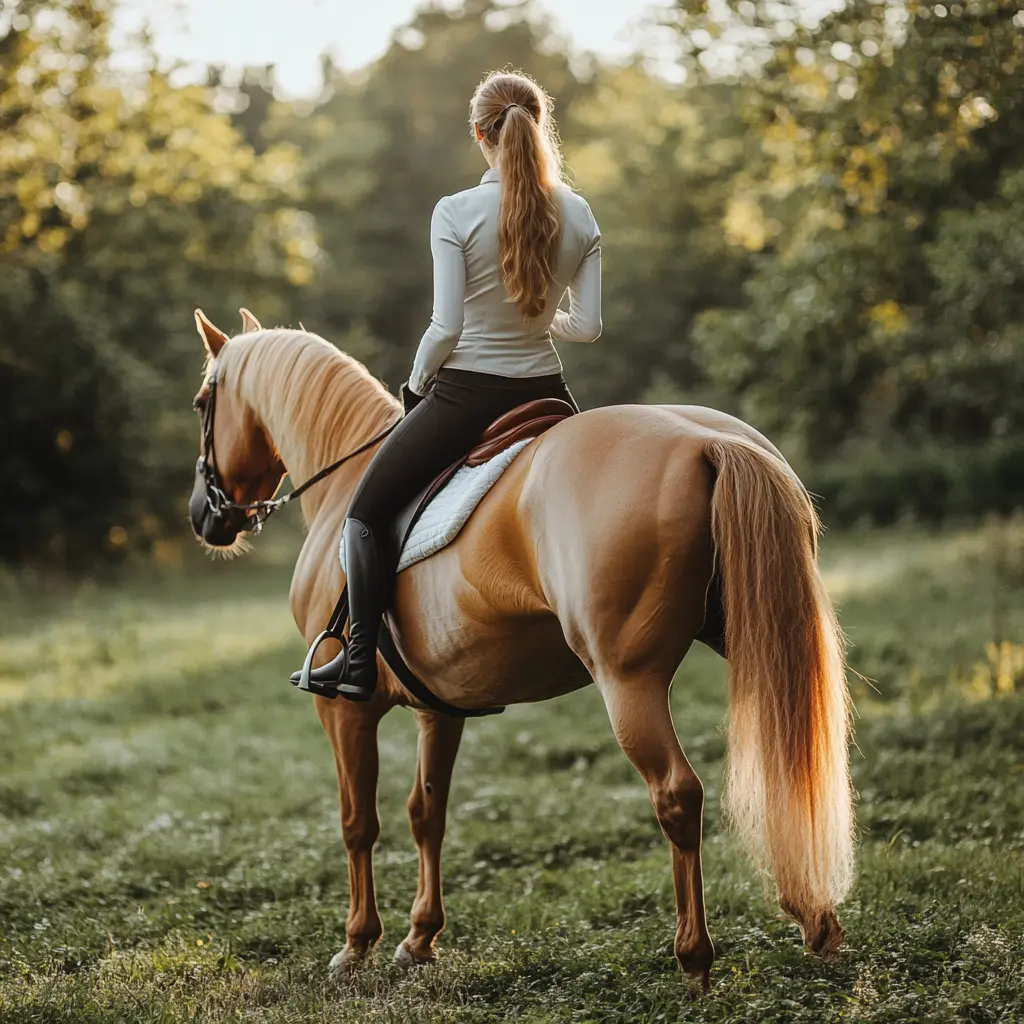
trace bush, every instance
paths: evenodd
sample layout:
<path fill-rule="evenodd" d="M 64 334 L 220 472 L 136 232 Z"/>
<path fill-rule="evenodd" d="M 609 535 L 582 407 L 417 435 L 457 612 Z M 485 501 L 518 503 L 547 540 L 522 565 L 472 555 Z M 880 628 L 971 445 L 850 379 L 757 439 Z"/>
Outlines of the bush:
<path fill-rule="evenodd" d="M 809 489 L 818 496 L 823 519 L 831 525 L 848 525 L 862 520 L 883 526 L 907 515 L 930 523 L 949 518 L 975 516 L 991 511 L 1007 513 L 1024 505 L 1024 437 L 1017 436 L 995 440 L 979 446 L 947 446 L 929 445 L 916 448 L 893 447 L 852 450 L 847 458 L 831 460 L 808 468 L 802 475 Z"/>

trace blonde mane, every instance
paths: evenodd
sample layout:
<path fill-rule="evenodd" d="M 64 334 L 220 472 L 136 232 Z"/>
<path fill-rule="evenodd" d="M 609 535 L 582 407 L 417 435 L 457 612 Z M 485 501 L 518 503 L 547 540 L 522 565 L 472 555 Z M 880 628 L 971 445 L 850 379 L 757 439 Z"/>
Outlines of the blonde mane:
<path fill-rule="evenodd" d="M 219 374 L 248 406 L 257 411 L 279 450 L 302 452 L 309 465 L 325 465 L 338 456 L 339 439 L 351 440 L 371 436 L 393 420 L 399 403 L 363 365 L 316 334 L 300 330 L 268 329 L 235 336 L 222 350 L 217 359 Z"/>

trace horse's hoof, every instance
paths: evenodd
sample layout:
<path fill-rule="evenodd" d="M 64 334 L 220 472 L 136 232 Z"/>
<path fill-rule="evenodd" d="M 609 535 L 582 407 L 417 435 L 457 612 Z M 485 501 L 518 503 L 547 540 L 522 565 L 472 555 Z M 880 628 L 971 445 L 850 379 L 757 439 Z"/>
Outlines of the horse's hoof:
<path fill-rule="evenodd" d="M 417 966 L 421 966 L 430 962 L 433 958 L 432 956 L 425 959 L 417 958 L 406 945 L 405 940 L 395 949 L 394 961 L 398 966 L 406 970 Z"/>
<path fill-rule="evenodd" d="M 364 958 L 353 949 L 346 948 L 334 955 L 331 960 L 328 969 L 329 975 L 333 978 L 346 978 L 351 976 Z"/>
<path fill-rule="evenodd" d="M 827 912 L 821 919 L 814 930 L 805 929 L 805 938 L 809 952 L 827 960 L 834 959 L 845 940 L 845 934 L 835 915 Z"/>
<path fill-rule="evenodd" d="M 834 959 L 845 940 L 845 934 L 835 913 L 830 910 L 820 911 L 810 916 L 800 913 L 792 902 L 784 900 L 780 902 L 783 912 L 794 920 L 800 926 L 808 952 L 827 960 Z"/>
<path fill-rule="evenodd" d="M 676 955 L 680 968 L 684 975 L 700 982 L 702 992 L 706 994 L 710 988 L 710 970 L 715 958 L 714 947 L 709 937 L 703 941 L 699 941 L 693 948 L 685 950 L 677 950 Z"/>

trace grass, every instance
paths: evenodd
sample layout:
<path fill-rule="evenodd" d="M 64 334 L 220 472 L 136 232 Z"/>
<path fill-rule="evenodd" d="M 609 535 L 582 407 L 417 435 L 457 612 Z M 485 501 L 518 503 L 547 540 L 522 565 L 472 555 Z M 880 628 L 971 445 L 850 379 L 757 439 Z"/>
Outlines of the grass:
<path fill-rule="evenodd" d="M 378 953 L 352 981 L 330 981 L 325 964 L 344 942 L 347 882 L 331 753 L 309 703 L 284 680 L 303 652 L 287 613 L 285 570 L 253 561 L 42 596 L 9 585 L 0 610 L 0 1018 L 5 1024 L 128 1021 L 616 1022 L 623 1021 L 1019 1021 L 1024 997 L 1024 699 L 984 647 L 992 639 L 1024 640 L 1020 529 L 933 535 L 911 531 L 843 537 L 825 545 L 829 582 L 852 640 L 852 664 L 874 682 L 853 681 L 860 717 L 854 763 L 861 834 L 856 885 L 842 912 L 850 945 L 828 965 L 803 954 L 797 931 L 781 919 L 719 821 L 725 699 L 724 668 L 704 649 L 692 651 L 677 679 L 672 703 L 683 745 L 707 785 L 705 876 L 710 925 L 719 952 L 710 996 L 701 1000 L 677 974 L 672 954 L 672 892 L 667 851 L 638 778 L 615 744 L 594 690 L 469 724 L 457 767 L 445 864 L 448 919 L 435 965 L 405 974 L 389 963 L 414 897 L 416 862 L 403 805 L 414 771 L 413 715 L 397 710 L 383 724 L 377 888 L 387 935 Z"/>

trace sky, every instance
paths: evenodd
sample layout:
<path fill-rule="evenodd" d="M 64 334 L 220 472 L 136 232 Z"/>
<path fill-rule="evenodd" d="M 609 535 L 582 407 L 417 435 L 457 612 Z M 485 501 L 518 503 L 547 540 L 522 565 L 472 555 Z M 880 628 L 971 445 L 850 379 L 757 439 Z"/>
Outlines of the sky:
<path fill-rule="evenodd" d="M 319 54 L 328 49 L 343 68 L 353 69 L 366 65 L 384 53 L 395 29 L 406 23 L 425 0 L 124 0 L 116 27 L 126 35 L 148 21 L 161 56 L 197 64 L 220 63 L 239 66 L 275 63 L 279 87 L 288 95 L 312 95 L 319 85 Z M 669 0 L 540 0 L 535 6 L 553 16 L 557 28 L 575 49 L 592 51 L 606 58 L 623 58 L 636 48 L 643 16 L 671 4 Z"/>

